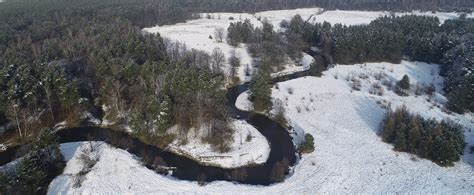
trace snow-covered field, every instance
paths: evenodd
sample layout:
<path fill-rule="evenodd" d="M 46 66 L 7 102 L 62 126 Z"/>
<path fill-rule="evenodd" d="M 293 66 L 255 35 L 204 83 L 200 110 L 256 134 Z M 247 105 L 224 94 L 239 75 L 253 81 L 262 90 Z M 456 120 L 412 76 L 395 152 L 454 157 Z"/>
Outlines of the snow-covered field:
<path fill-rule="evenodd" d="M 446 101 L 441 94 L 441 84 L 442 78 L 438 76 L 438 66 L 423 63 L 403 61 L 401 64 L 373 63 L 346 66 L 340 65 L 325 72 L 321 78 L 307 77 L 284 82 L 278 84 L 279 89 L 273 88 L 271 96 L 284 102 L 289 119 L 314 136 L 316 149 L 314 153 L 304 156 L 301 162 L 296 167 L 294 175 L 284 183 L 288 183 L 305 178 L 313 178 L 301 185 L 315 186 L 314 190 L 303 187 L 305 193 L 310 190 L 314 192 L 392 192 L 471 193 L 474 189 L 474 155 L 469 153 L 467 148 L 474 144 L 474 118 L 472 114 L 458 115 L 449 115 L 443 112 L 438 106 Z M 392 146 L 382 142 L 376 133 L 386 111 L 382 107 L 383 105 L 393 108 L 406 105 L 410 111 L 417 113 L 426 118 L 450 119 L 460 123 L 465 127 L 466 141 L 468 145 L 462 160 L 453 167 L 444 168 L 437 165 L 428 160 L 420 159 L 409 154 L 392 151 Z M 400 97 L 382 85 L 385 92 L 383 96 L 373 95 L 368 92 L 373 83 L 381 83 L 385 80 L 395 82 L 401 79 L 405 73 L 409 76 L 412 84 L 428 84 L 432 83 L 436 86 L 437 92 L 435 96 L 430 99 L 426 94 L 416 97 L 413 93 L 408 97 Z M 347 79 L 352 77 L 360 79 L 362 86 L 361 91 L 353 91 Z M 242 109 L 250 109 L 244 93 L 237 101 L 237 106 Z M 374 78 L 379 72 L 385 75 L 380 81 Z M 291 87 L 293 94 L 288 93 Z"/>
<path fill-rule="evenodd" d="M 445 99 L 441 94 L 441 77 L 437 76 L 438 65 L 404 61 L 400 64 L 372 63 L 346 66 L 340 65 L 325 72 L 321 78 L 307 77 L 279 83 L 279 91 L 275 87 L 272 91 L 272 97 L 284 101 L 288 119 L 315 137 L 315 152 L 304 155 L 294 169 L 294 173 L 282 183 L 265 187 L 236 184 L 222 181 L 210 183 L 201 188 L 196 182 L 182 181 L 156 174 L 142 166 L 136 157 L 123 150 L 103 145 L 101 149 L 101 157 L 99 162 L 86 177 L 81 188 L 71 188 L 71 174 L 77 172 L 77 155 L 71 158 L 78 147 L 78 143 L 62 144 L 62 150 L 69 161 L 63 175 L 58 177 L 50 184 L 49 194 L 110 193 L 114 194 L 135 193 L 139 194 L 174 193 L 243 194 L 303 194 L 326 193 L 413 193 L 471 194 L 474 190 L 473 154 L 466 153 L 461 161 L 453 167 L 441 167 L 428 160 L 420 159 L 410 154 L 392 151 L 392 146 L 381 141 L 376 132 L 385 113 L 382 105 L 389 105 L 393 108 L 405 104 L 412 111 L 420 114 L 425 117 L 434 117 L 438 119 L 449 118 L 458 122 L 467 128 L 474 129 L 472 114 L 460 115 L 448 115 L 435 105 L 444 103 Z M 373 83 L 387 80 L 394 81 L 399 80 L 405 73 L 409 76 L 412 84 L 419 83 L 429 84 L 434 83 L 437 89 L 436 95 L 428 102 L 428 95 L 401 97 L 386 89 L 383 96 L 373 95 L 367 91 Z M 361 79 L 362 91 L 352 91 L 347 78 L 353 76 L 357 78 L 366 76 L 359 73 L 365 73 L 369 78 Z M 465 131 L 466 141 L 470 145 L 474 145 L 474 132 Z M 386 73 L 380 81 L 373 77 L 380 72 Z M 243 105 L 245 99 L 241 98 L 237 104 Z M 288 88 L 293 88 L 293 94 L 288 94 Z"/>
<path fill-rule="evenodd" d="M 239 167 L 250 164 L 258 164 L 265 163 L 270 153 L 270 147 L 265 137 L 254 127 L 246 122 L 239 120 L 234 120 L 231 125 L 235 131 L 233 135 L 233 143 L 230 145 L 231 149 L 229 152 L 221 153 L 214 151 L 209 144 L 205 144 L 201 142 L 202 133 L 206 131 L 204 130 L 197 131 L 198 135 L 195 135 L 195 132 L 191 130 L 188 134 L 188 142 L 183 145 L 177 140 L 168 146 L 168 149 L 175 153 L 191 157 L 191 158 L 196 159 L 203 164 L 227 168 L 232 168 Z M 246 139 L 250 136 L 249 140 Z"/>
<path fill-rule="evenodd" d="M 145 32 L 154 33 L 158 33 L 163 37 L 186 44 L 187 48 L 202 50 L 210 54 L 216 48 L 220 48 L 228 59 L 232 51 L 235 50 L 237 55 L 241 58 L 241 66 L 238 71 L 238 75 L 241 81 L 248 81 L 250 78 L 245 75 L 245 67 L 249 66 L 251 69 L 252 59 L 247 50 L 245 44 L 241 44 L 237 47 L 229 46 L 224 39 L 220 44 L 214 38 L 214 32 L 216 28 L 223 28 L 226 33 L 227 29 L 231 22 L 242 21 L 246 19 L 250 20 L 253 25 L 257 27 L 262 25 L 258 18 L 262 19 L 266 18 L 274 26 L 276 30 L 280 30 L 280 22 L 283 20 L 290 20 L 293 16 L 297 14 L 301 15 L 304 20 L 310 19 L 311 22 L 322 22 L 326 21 L 332 24 L 340 23 L 347 25 L 367 24 L 378 17 L 383 16 L 390 15 L 390 12 L 374 11 L 345 11 L 339 10 L 322 12 L 322 8 L 304 8 L 300 9 L 267 11 L 253 14 L 243 13 L 205 13 L 201 14 L 202 18 L 172 25 L 157 26 L 143 29 Z M 413 11 L 415 12 L 395 13 L 397 15 L 415 14 L 419 15 L 438 16 L 441 22 L 458 17 L 458 13 L 428 12 L 423 12 Z M 289 62 L 280 74 L 289 73 L 302 70 L 308 67 L 310 62 L 306 59 L 302 59 L 304 67 L 296 64 Z M 227 64 L 223 68 L 224 72 L 228 73 L 231 67 Z M 474 17 L 471 13 L 468 17 Z M 229 20 L 231 16 L 235 20 Z M 210 35 L 214 39 L 209 39 Z"/>

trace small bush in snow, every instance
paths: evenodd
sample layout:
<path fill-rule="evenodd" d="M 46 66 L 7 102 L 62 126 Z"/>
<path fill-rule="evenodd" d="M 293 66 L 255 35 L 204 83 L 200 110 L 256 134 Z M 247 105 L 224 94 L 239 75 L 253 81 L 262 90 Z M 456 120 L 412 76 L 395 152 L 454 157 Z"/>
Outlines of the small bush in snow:
<path fill-rule="evenodd" d="M 285 114 L 285 109 L 281 100 L 276 100 L 275 102 L 274 109 L 275 113 L 273 117 L 274 120 L 283 127 L 287 128 L 288 127 L 288 123 Z"/>
<path fill-rule="evenodd" d="M 436 90 L 435 86 L 432 82 L 429 86 L 425 87 L 425 93 L 429 95 L 429 96 L 433 96 L 436 91 Z"/>
<path fill-rule="evenodd" d="M 374 78 L 377 80 L 381 80 L 387 76 L 385 73 L 386 72 L 381 71 L 379 72 L 374 74 Z"/>
<path fill-rule="evenodd" d="M 363 73 L 359 73 L 358 77 L 361 79 L 365 80 L 369 78 L 369 76 L 367 74 Z"/>
<path fill-rule="evenodd" d="M 288 87 L 287 90 L 287 91 L 291 96 L 294 92 L 294 89 L 292 87 Z"/>
<path fill-rule="evenodd" d="M 249 133 L 246 138 L 246 142 L 250 142 L 252 139 L 253 138 L 251 134 Z"/>
<path fill-rule="evenodd" d="M 353 78 L 350 83 L 350 87 L 353 89 L 351 90 L 360 91 L 362 86 L 361 84 L 361 81 L 359 79 Z"/>
<path fill-rule="evenodd" d="M 300 106 L 296 106 L 296 109 L 298 113 L 301 113 L 301 107 Z"/>
<path fill-rule="evenodd" d="M 386 86 L 389 90 L 390 89 L 393 88 L 393 84 L 390 80 L 386 79 L 382 81 L 382 85 Z"/>
<path fill-rule="evenodd" d="M 382 86 L 378 83 L 374 83 L 369 90 L 369 93 L 375 95 L 383 96 L 384 92 L 384 90 Z"/>
<path fill-rule="evenodd" d="M 286 28 L 285 29 L 289 27 L 289 22 L 286 20 L 282 20 L 280 23 L 280 27 L 282 28 Z"/>
<path fill-rule="evenodd" d="M 421 95 L 426 91 L 423 86 L 417 83 L 414 87 L 415 88 L 414 91 L 416 96 L 420 96 Z"/>
<path fill-rule="evenodd" d="M 312 135 L 306 132 L 304 141 L 299 147 L 299 151 L 302 153 L 310 153 L 314 151 L 314 139 Z"/>

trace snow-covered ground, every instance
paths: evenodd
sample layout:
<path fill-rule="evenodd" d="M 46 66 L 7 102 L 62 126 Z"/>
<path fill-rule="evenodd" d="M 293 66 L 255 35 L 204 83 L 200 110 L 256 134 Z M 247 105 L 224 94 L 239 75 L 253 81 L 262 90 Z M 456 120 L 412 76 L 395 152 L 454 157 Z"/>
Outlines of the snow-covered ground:
<path fill-rule="evenodd" d="M 315 137 L 315 152 L 305 155 L 294 168 L 294 173 L 282 183 L 264 187 L 238 184 L 223 181 L 213 182 L 201 187 L 195 182 L 182 181 L 156 174 L 141 165 L 136 157 L 123 150 L 110 147 L 106 145 L 102 147 L 100 160 L 88 175 L 80 188 L 71 188 L 71 174 L 77 172 L 77 155 L 71 158 L 77 149 L 77 144 L 62 144 L 61 148 L 69 162 L 63 174 L 55 179 L 50 185 L 49 194 L 61 194 L 100 193 L 122 194 L 131 193 L 140 194 L 175 193 L 238 194 L 304 194 L 327 193 L 414 193 L 471 194 L 474 190 L 473 154 L 466 153 L 461 161 L 453 167 L 441 167 L 428 160 L 418 158 L 406 153 L 393 151 L 391 145 L 384 143 L 376 133 L 386 111 L 381 105 L 389 105 L 393 108 L 403 104 L 407 105 L 410 111 L 418 113 L 425 117 L 434 117 L 438 119 L 448 118 L 457 121 L 466 128 L 474 129 L 473 114 L 459 115 L 448 115 L 435 105 L 443 103 L 445 99 L 441 94 L 441 77 L 437 76 L 438 65 L 404 61 L 400 64 L 374 63 L 347 66 L 341 65 L 324 72 L 322 78 L 306 77 L 279 83 L 279 91 L 275 87 L 272 91 L 272 98 L 283 100 L 289 120 Z M 434 83 L 438 93 L 428 102 L 428 95 L 401 97 L 386 89 L 383 96 L 373 95 L 367 91 L 373 83 L 399 80 L 405 73 L 409 76 L 412 84 L 419 83 L 429 84 Z M 361 78 L 361 91 L 352 91 L 347 77 Z M 466 142 L 470 145 L 474 145 L 474 132 L 466 131 Z M 380 81 L 374 78 L 378 73 L 386 73 Z M 288 93 L 289 88 L 293 88 L 293 94 Z M 241 104 L 245 99 L 241 98 L 237 104 Z"/>
<path fill-rule="evenodd" d="M 258 164 L 265 163 L 270 153 L 270 147 L 266 139 L 256 128 L 244 121 L 238 120 L 234 120 L 231 125 L 235 131 L 233 135 L 233 142 L 230 146 L 231 150 L 224 153 L 220 153 L 212 149 L 210 145 L 201 142 L 202 133 L 207 132 L 203 130 L 198 131 L 196 136 L 194 131 L 190 129 L 188 136 L 188 141 L 185 145 L 179 144 L 179 140 L 176 140 L 168 146 L 168 149 L 175 153 L 187 156 L 197 160 L 203 164 L 227 168 L 232 168 L 239 167 L 251 164 Z"/>
<path fill-rule="evenodd" d="M 442 111 L 442 105 L 446 100 L 441 94 L 441 85 L 442 79 L 438 74 L 438 65 L 404 61 L 400 64 L 372 63 L 345 66 L 340 65 L 325 72 L 322 78 L 308 77 L 291 80 L 286 82 L 278 83 L 278 90 L 274 86 L 271 96 L 284 102 L 289 119 L 314 136 L 316 149 L 314 153 L 305 156 L 295 169 L 295 173 L 286 183 L 306 177 L 312 177 L 305 183 L 313 183 L 316 187 L 315 192 L 402 192 L 471 193 L 474 189 L 474 154 L 469 154 L 468 147 L 474 144 L 474 118 L 472 114 L 459 115 L 455 114 L 450 115 Z M 453 167 L 444 168 L 437 165 L 428 160 L 420 159 L 409 154 L 392 151 L 392 146 L 382 142 L 376 133 L 386 111 L 383 106 L 390 107 L 394 109 L 405 104 L 411 112 L 417 113 L 426 118 L 449 119 L 456 121 L 465 127 L 465 132 L 467 145 L 463 159 Z M 434 97 L 430 98 L 426 95 L 416 97 L 413 93 L 407 97 L 400 97 L 381 84 L 390 81 L 394 83 L 402 78 L 404 74 L 408 75 L 413 85 L 417 83 L 427 85 L 432 83 L 436 86 L 437 92 Z M 384 89 L 383 96 L 373 95 L 368 92 L 373 83 L 380 83 Z M 251 108 L 246 98 L 246 94 L 242 94 L 237 101 L 237 106 L 241 109 L 247 109 Z M 361 91 L 353 91 L 347 78 L 354 78 L 361 80 Z M 381 73 L 385 76 L 379 80 L 374 78 Z M 293 94 L 288 93 L 292 88 Z"/>
<path fill-rule="evenodd" d="M 346 11 L 338 10 L 322 12 L 322 8 L 301 8 L 303 9 L 281 10 L 259 12 L 254 14 L 242 13 L 202 13 L 200 19 L 190 20 L 184 23 L 169 25 L 158 26 L 142 29 L 146 32 L 153 33 L 158 33 L 162 36 L 171 40 L 186 44 L 187 48 L 202 50 L 210 54 L 216 48 L 220 48 L 228 59 L 232 51 L 235 50 L 237 55 L 241 58 L 241 66 L 238 71 L 238 76 L 242 82 L 251 79 L 245 75 L 245 67 L 251 67 L 252 59 L 247 50 L 245 44 L 241 44 L 237 47 L 229 46 L 224 39 L 220 44 L 215 39 L 214 34 L 215 28 L 223 28 L 226 33 L 227 29 L 231 22 L 242 21 L 246 19 L 250 20 L 253 25 L 257 27 L 262 25 L 258 18 L 262 19 L 266 18 L 274 26 L 276 30 L 280 30 L 280 22 L 283 20 L 290 20 L 294 15 L 299 14 L 305 21 L 311 17 L 310 22 L 322 22 L 326 21 L 332 24 L 339 23 L 347 25 L 367 24 L 378 17 L 383 16 L 390 15 L 390 12 L 376 11 Z M 459 14 L 452 12 L 450 13 L 436 12 L 437 13 L 413 11 L 415 12 L 393 13 L 397 15 L 405 15 L 410 14 L 436 16 L 443 22 L 448 19 L 458 18 Z M 304 69 L 305 67 L 289 62 L 283 71 L 277 74 L 284 74 Z M 230 67 L 227 63 L 222 68 L 226 74 L 230 71 Z M 302 59 L 303 62 L 311 62 L 306 59 Z M 468 17 L 474 17 L 471 13 Z M 235 20 L 229 20 L 231 16 Z M 310 67 L 308 63 L 306 67 Z M 211 40 L 209 36 L 213 37 Z"/>

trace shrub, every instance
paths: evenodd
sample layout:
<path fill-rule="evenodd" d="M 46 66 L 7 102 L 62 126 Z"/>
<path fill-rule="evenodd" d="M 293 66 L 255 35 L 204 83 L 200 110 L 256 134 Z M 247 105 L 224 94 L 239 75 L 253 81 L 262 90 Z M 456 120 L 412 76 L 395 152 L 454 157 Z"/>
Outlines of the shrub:
<path fill-rule="evenodd" d="M 350 83 L 351 88 L 356 91 L 360 91 L 362 86 L 360 80 L 355 78 L 353 78 Z"/>
<path fill-rule="evenodd" d="M 293 93 L 294 95 L 294 89 L 292 87 L 288 87 L 287 90 L 288 94 L 292 95 Z"/>
<path fill-rule="evenodd" d="M 314 151 L 314 139 L 312 135 L 308 133 L 306 133 L 305 136 L 305 140 L 300 144 L 299 151 L 302 153 L 310 153 Z"/>
<path fill-rule="evenodd" d="M 400 87 L 402 89 L 406 90 L 410 89 L 410 81 L 408 76 L 406 75 L 404 75 L 402 79 L 397 83 L 398 87 Z"/>
<path fill-rule="evenodd" d="M 251 134 L 249 133 L 246 138 L 246 142 L 250 142 L 252 139 L 253 138 Z"/>
<path fill-rule="evenodd" d="M 281 182 L 283 181 L 288 170 L 289 165 L 289 161 L 285 158 L 280 161 L 274 164 L 274 165 L 270 173 L 270 180 L 274 182 Z"/>
<path fill-rule="evenodd" d="M 273 115 L 273 119 L 279 124 L 283 127 L 287 128 L 288 127 L 288 123 L 286 119 L 285 113 L 285 109 L 281 100 L 276 100 L 275 102 L 274 111 L 275 109 L 275 114 Z"/>
<path fill-rule="evenodd" d="M 450 121 L 446 121 L 438 122 L 433 119 L 427 120 L 418 115 L 414 115 L 408 112 L 406 107 L 401 107 L 394 111 L 389 112 L 383 121 L 382 132 L 381 131 L 383 141 L 393 144 L 395 150 L 412 153 L 417 155 L 423 158 L 427 158 L 442 166 L 449 166 L 453 164 L 453 162 L 459 161 L 465 147 L 464 136 L 461 126 Z"/>
<path fill-rule="evenodd" d="M 377 80 L 381 80 L 387 76 L 383 71 L 379 71 L 381 72 L 374 74 L 374 78 Z"/>
<path fill-rule="evenodd" d="M 382 87 L 379 83 L 374 83 L 369 90 L 369 93 L 372 94 L 376 95 L 383 96 L 384 93 L 384 89 Z"/>
<path fill-rule="evenodd" d="M 426 91 L 422 85 L 418 84 L 416 84 L 415 87 L 415 95 L 416 95 L 418 96 L 424 94 L 422 93 Z"/>

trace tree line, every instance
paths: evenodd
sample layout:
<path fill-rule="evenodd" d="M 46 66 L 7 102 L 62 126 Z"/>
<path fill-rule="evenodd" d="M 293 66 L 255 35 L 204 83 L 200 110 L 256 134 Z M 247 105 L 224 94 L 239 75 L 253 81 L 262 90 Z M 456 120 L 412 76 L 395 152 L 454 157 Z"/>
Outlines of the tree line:
<path fill-rule="evenodd" d="M 440 64 L 440 74 L 445 78 L 444 87 L 448 101 L 447 107 L 451 110 L 460 113 L 467 111 L 474 111 L 474 78 L 472 74 L 474 52 L 472 51 L 473 45 L 474 19 L 466 18 L 465 14 L 461 14 L 459 19 L 447 20 L 442 24 L 434 17 L 409 15 L 403 16 L 386 16 L 378 18 L 367 25 L 361 25 L 347 26 L 339 24 L 332 25 L 328 23 L 300 23 L 297 28 L 288 28 L 294 32 L 300 34 L 302 39 L 312 50 L 306 49 L 315 56 L 316 62 L 311 68 L 313 74 L 318 75 L 330 64 L 348 64 L 385 61 L 397 63 L 404 59 Z M 297 31 L 291 29 L 303 29 Z"/>
<path fill-rule="evenodd" d="M 142 32 L 140 26 L 179 22 L 192 17 L 191 13 L 181 10 L 187 7 L 171 1 L 164 1 L 160 3 L 145 1 L 134 3 L 123 1 L 58 1 L 53 0 L 37 2 L 11 2 L 3 4 L 0 8 L 0 91 L 0 119 L 1 125 L 16 131 L 7 131 L 23 139 L 38 133 L 41 127 L 51 127 L 58 122 L 65 121 L 72 126 L 81 124 L 84 114 L 104 105 L 107 110 L 104 119 L 131 125 L 138 136 L 154 140 L 150 141 L 160 146 L 173 140 L 165 131 L 176 124 L 184 138 L 189 128 L 205 124 L 209 126 L 208 140 L 220 150 L 225 150 L 230 138 L 231 130 L 228 126 L 222 73 L 211 66 L 214 62 L 214 58 L 202 52 L 188 49 L 183 45 L 163 39 L 159 36 Z M 143 13 L 147 3 L 161 8 Z"/>

